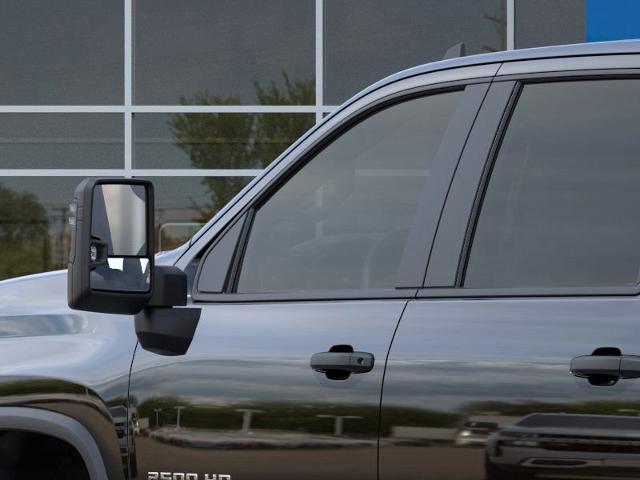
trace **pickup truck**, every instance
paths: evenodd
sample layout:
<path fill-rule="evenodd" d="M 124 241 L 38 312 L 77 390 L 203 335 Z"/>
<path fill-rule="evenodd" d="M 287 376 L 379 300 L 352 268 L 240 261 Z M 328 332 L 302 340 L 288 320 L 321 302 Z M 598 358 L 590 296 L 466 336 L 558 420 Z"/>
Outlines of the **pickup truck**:
<path fill-rule="evenodd" d="M 399 72 L 357 94 L 299 139 L 179 249 L 154 255 L 153 184 L 141 179 L 87 179 L 77 188 L 73 205 L 73 240 L 69 269 L 0 282 L 0 478 L 96 480 L 439 479 L 640 478 L 640 248 L 640 41 L 623 41 L 512 51 L 449 59 Z M 468 425 L 491 425 L 491 431 L 471 442 L 462 440 Z M 553 423 L 539 427 L 531 418 Z"/>

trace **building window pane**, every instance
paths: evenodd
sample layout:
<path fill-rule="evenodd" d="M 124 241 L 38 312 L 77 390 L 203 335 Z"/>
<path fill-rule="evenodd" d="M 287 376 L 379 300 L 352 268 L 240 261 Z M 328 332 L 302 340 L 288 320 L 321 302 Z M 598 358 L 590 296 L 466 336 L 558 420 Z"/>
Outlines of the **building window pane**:
<path fill-rule="evenodd" d="M 284 114 L 280 113 L 258 114 L 238 114 L 232 113 L 216 114 L 183 113 L 179 114 L 135 114 L 135 131 L 136 137 L 135 164 L 136 168 L 200 168 L 259 169 L 265 167 L 314 124 L 314 114 Z"/>
<path fill-rule="evenodd" d="M 135 55 L 136 102 L 140 104 L 198 104 L 202 103 L 247 104 L 314 104 L 315 33 L 314 0 L 136 0 Z"/>
<path fill-rule="evenodd" d="M 529 48 L 550 45 L 580 43 L 585 41 L 585 0 L 515 0 L 515 48 Z"/>
<path fill-rule="evenodd" d="M 640 203 L 640 164 L 636 156 L 640 146 L 638 127 L 640 123 L 640 80 L 599 80 L 528 85 L 524 87 L 501 146 L 483 202 L 468 263 L 465 281 L 466 287 L 560 287 L 632 285 L 637 284 L 640 265 L 640 224 L 637 220 L 637 207 Z"/>
<path fill-rule="evenodd" d="M 48 2 L 33 2 L 14 0 L 2 0 L 0 7 L 0 90 L 0 104 L 121 104 L 123 100 L 123 80 L 124 8 L 122 0 L 59 0 Z"/>
<path fill-rule="evenodd" d="M 157 250 L 169 250 L 181 245 L 185 242 L 208 221 L 242 189 L 251 181 L 254 177 L 146 177 L 154 183 L 155 203 L 156 238 Z"/>
<path fill-rule="evenodd" d="M 0 118 L 0 165 L 4 168 L 122 168 L 124 148 L 123 143 L 123 116 L 119 114 L 59 114 L 1 113 Z"/>
<path fill-rule="evenodd" d="M 69 248 L 68 206 L 73 197 L 73 192 L 82 179 L 81 177 L 1 177 L 0 182 L 0 251 L 4 252 L 0 257 L 0 279 L 65 268 L 67 267 Z"/>
<path fill-rule="evenodd" d="M 373 82 L 399 70 L 441 59 L 448 48 L 460 42 L 465 42 L 467 54 L 504 50 L 506 40 L 506 0 L 459 0 L 443 2 L 438 0 L 405 0 L 399 1 L 377 0 L 325 0 L 324 63 L 325 104 L 338 104 Z"/>

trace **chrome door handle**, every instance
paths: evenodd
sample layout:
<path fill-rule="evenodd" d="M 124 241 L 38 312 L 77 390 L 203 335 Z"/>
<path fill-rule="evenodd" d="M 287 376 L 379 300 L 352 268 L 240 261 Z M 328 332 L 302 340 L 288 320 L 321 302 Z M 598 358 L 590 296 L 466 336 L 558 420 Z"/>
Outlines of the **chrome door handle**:
<path fill-rule="evenodd" d="M 620 376 L 620 367 L 622 356 L 609 356 L 587 355 L 579 356 L 572 359 L 570 365 L 570 371 L 574 376 L 582 378 L 588 378 L 593 375 L 603 375 Z"/>
<path fill-rule="evenodd" d="M 597 349 L 590 355 L 586 355 L 574 357 L 570 363 L 570 373 L 577 377 L 588 379 L 592 385 L 605 386 L 614 385 L 620 379 L 627 379 L 640 378 L 640 356 L 632 355 L 623 355 L 620 349 L 612 347 L 602 347 Z"/>
<path fill-rule="evenodd" d="M 346 380 L 352 374 L 359 374 L 366 373 L 372 370 L 375 363 L 375 359 L 373 354 L 365 352 L 356 352 L 351 345 L 335 345 L 327 352 L 317 353 L 311 356 L 310 365 L 313 370 L 319 372 L 324 373 L 329 380 Z"/>
<path fill-rule="evenodd" d="M 313 370 L 324 373 L 329 370 L 341 370 L 357 374 L 366 373 L 372 370 L 375 362 L 373 354 L 364 352 L 324 352 L 314 354 L 311 358 L 310 366 Z"/>

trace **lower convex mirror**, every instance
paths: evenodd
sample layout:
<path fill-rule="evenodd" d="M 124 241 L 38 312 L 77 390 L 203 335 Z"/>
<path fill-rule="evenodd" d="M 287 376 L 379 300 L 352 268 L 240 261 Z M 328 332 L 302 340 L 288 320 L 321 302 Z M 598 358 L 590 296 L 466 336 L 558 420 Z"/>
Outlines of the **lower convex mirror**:
<path fill-rule="evenodd" d="M 87 179 L 77 187 L 71 209 L 72 240 L 68 272 L 68 303 L 71 308 L 108 313 L 137 313 L 148 303 L 152 293 L 154 236 L 153 201 L 153 185 L 148 181 L 133 179 Z"/>

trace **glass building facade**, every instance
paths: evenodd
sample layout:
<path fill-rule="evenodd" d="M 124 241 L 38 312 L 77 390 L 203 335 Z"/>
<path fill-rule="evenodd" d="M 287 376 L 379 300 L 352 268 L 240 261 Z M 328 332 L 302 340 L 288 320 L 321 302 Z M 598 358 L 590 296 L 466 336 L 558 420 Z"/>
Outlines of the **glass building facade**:
<path fill-rule="evenodd" d="M 440 59 L 450 46 L 464 41 L 468 54 L 590 40 L 590 13 L 601 0 L 59 0 L 50 2 L 4 0 L 0 6 L 0 219 L 0 279 L 66 267 L 69 240 L 67 218 L 73 190 L 84 176 L 144 177 L 155 180 L 158 249 L 170 249 L 180 244 L 299 136 L 357 91 L 394 71 Z"/>

